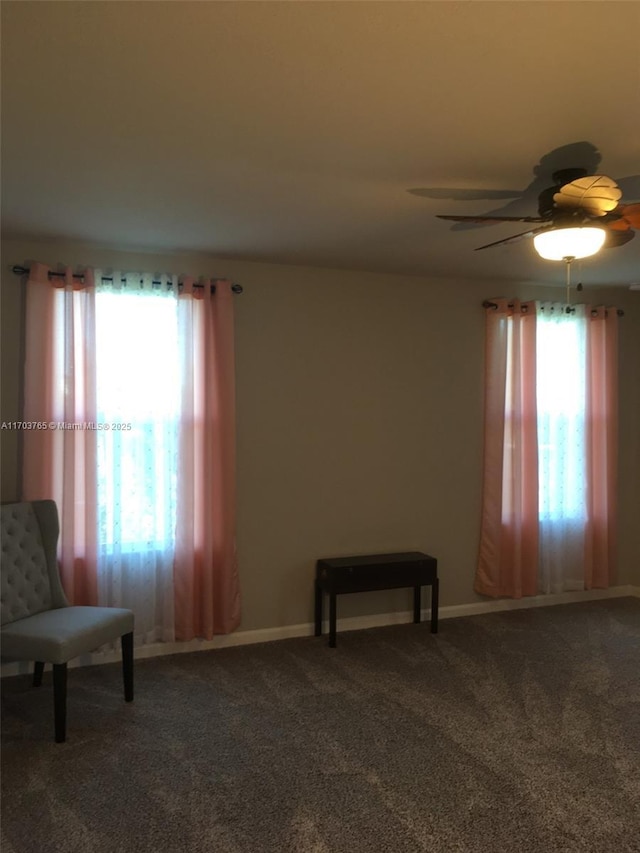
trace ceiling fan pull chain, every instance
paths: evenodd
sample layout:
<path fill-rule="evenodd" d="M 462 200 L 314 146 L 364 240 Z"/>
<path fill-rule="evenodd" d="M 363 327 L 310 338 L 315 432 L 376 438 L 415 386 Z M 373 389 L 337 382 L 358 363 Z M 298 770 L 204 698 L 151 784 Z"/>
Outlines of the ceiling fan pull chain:
<path fill-rule="evenodd" d="M 566 313 L 571 313 L 571 309 L 570 305 L 571 301 L 570 296 L 571 274 L 571 263 L 575 258 L 571 256 L 565 256 L 566 268 L 566 301 L 567 305 L 566 309 Z"/>

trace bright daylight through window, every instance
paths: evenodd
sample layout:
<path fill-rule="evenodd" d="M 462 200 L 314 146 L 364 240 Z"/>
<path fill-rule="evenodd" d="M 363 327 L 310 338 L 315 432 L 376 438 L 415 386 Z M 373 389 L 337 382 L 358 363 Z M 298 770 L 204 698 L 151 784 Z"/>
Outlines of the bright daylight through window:
<path fill-rule="evenodd" d="M 111 429 L 98 431 L 98 509 L 99 545 L 109 553 L 148 550 L 167 552 L 173 549 L 175 533 L 176 482 L 180 397 L 177 299 L 173 293 L 114 289 L 108 286 L 96 289 L 96 357 L 98 421 L 111 425 Z"/>
<path fill-rule="evenodd" d="M 566 520 L 579 521 L 586 519 L 586 492 L 585 479 L 586 457 L 586 321 L 579 306 L 574 313 L 567 314 L 558 309 L 541 311 L 536 330 L 536 379 L 539 488 L 539 520 L 550 522 Z"/>

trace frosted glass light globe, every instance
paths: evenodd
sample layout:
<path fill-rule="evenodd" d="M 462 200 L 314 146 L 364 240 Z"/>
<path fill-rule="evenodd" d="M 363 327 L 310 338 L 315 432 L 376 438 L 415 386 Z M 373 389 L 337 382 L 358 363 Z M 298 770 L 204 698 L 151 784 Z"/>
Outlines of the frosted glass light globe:
<path fill-rule="evenodd" d="M 566 227 L 545 231 L 533 237 L 534 245 L 536 250 L 541 257 L 548 260 L 578 259 L 590 256 L 598 252 L 603 246 L 606 236 L 605 229 L 598 227 Z"/>

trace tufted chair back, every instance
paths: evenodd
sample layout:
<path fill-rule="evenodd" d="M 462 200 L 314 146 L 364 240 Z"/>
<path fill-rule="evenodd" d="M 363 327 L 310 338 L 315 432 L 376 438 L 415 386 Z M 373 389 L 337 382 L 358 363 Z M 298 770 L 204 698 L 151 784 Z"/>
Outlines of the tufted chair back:
<path fill-rule="evenodd" d="M 0 624 L 5 625 L 47 610 L 69 606 L 60 582 L 56 553 L 59 527 L 56 503 L 51 500 L 7 504 L 0 506 L 0 522 L 2 570 L 0 594 L 1 604 Z"/>

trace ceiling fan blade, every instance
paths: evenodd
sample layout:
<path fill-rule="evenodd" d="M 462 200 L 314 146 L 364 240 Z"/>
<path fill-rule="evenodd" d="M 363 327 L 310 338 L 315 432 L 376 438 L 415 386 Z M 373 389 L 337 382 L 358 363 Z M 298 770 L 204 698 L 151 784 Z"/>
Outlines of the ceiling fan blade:
<path fill-rule="evenodd" d="M 575 180 L 561 187 L 559 191 L 553 195 L 553 200 L 557 208 L 566 208 L 582 210 L 593 216 L 603 216 L 617 207 L 622 194 L 616 183 L 612 178 L 602 175 L 590 175 Z"/>
<path fill-rule="evenodd" d="M 630 228 L 626 230 L 613 230 L 608 227 L 605 239 L 604 248 L 615 248 L 626 244 L 635 237 L 635 232 Z"/>
<path fill-rule="evenodd" d="M 513 222 L 546 222 L 550 219 L 539 217 L 517 217 L 507 216 L 503 217 L 497 216 L 473 216 L 469 215 L 465 216 L 457 215 L 435 215 L 439 218 L 445 220 L 461 222 L 488 223 Z"/>
<path fill-rule="evenodd" d="M 467 201 L 468 200 L 479 200 L 502 199 L 521 197 L 523 193 L 522 190 L 493 190 L 442 188 L 430 188 L 415 188 L 407 190 L 409 193 L 420 197 L 424 197 L 436 199 L 446 199 Z"/>
<path fill-rule="evenodd" d="M 611 230 L 615 231 L 624 232 L 631 230 L 632 226 L 623 216 L 618 219 L 616 219 L 609 222 L 606 225 L 607 230 Z"/>
<path fill-rule="evenodd" d="M 534 229 L 511 236 L 476 248 L 475 251 L 477 251 L 499 245 L 515 242 L 525 238 L 533 236 L 543 231 L 547 230 L 547 225 L 539 228 Z"/>
<path fill-rule="evenodd" d="M 636 229 L 640 229 L 640 203 L 633 203 L 631 204 L 619 205 L 616 212 L 622 216 L 622 221 L 628 223 L 629 226 Z"/>

